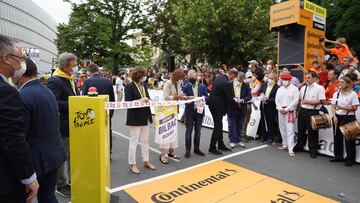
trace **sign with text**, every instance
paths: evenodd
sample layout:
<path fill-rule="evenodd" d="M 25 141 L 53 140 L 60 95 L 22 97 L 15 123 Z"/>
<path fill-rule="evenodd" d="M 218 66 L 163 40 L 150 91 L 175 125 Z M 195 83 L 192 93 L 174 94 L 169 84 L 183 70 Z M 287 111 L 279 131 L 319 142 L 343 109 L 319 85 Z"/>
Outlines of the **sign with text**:
<path fill-rule="evenodd" d="M 304 10 L 308 11 L 322 17 L 326 18 L 327 14 L 327 10 L 325 8 L 318 5 L 314 3 L 307 0 L 304 0 L 304 7 L 303 5 Z"/>
<path fill-rule="evenodd" d="M 160 106 L 156 106 L 155 109 L 155 122 L 156 130 L 155 139 L 155 143 L 161 144 L 165 144 L 173 142 L 176 138 L 177 134 L 177 106 L 166 106 L 162 107 Z"/>
<path fill-rule="evenodd" d="M 299 0 L 290 0 L 285 2 L 271 6 L 270 9 L 270 28 L 272 28 L 290 24 L 298 22 L 299 16 L 300 5 Z"/>
<path fill-rule="evenodd" d="M 138 202 L 145 203 L 167 203 L 212 202 L 217 202 L 232 203 L 236 202 L 257 203 L 261 202 L 272 203 L 328 203 L 335 203 L 336 201 L 272 178 L 246 169 L 224 161 L 218 161 L 165 178 L 154 181 L 129 188 L 125 190 L 128 194 Z"/>

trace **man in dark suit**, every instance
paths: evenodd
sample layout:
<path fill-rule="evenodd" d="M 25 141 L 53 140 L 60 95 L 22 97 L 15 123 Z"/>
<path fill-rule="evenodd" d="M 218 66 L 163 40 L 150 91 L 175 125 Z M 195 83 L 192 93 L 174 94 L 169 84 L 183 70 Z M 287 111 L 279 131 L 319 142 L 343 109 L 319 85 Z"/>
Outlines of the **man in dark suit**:
<path fill-rule="evenodd" d="M 268 77 L 268 81 L 265 83 L 263 83 L 259 91 L 260 95 L 259 97 L 261 101 L 260 109 L 261 111 L 260 130 L 263 144 L 264 143 L 272 142 L 274 141 L 274 137 L 278 131 L 277 118 L 278 113 L 276 108 L 275 99 L 276 93 L 279 87 L 277 84 L 277 75 L 274 73 L 270 73 Z"/>
<path fill-rule="evenodd" d="M 227 87 L 227 113 L 228 117 L 229 133 L 230 147 L 233 148 L 236 146 L 246 147 L 245 146 L 242 141 L 242 134 L 241 136 L 243 124 L 247 110 L 247 104 L 252 98 L 251 90 L 248 83 L 244 83 L 245 75 L 243 72 L 240 72 L 235 80 L 229 83 Z"/>
<path fill-rule="evenodd" d="M 202 156 L 206 155 L 199 149 L 201 132 L 202 123 L 204 115 L 204 109 L 200 112 L 194 103 L 190 103 L 185 105 L 185 112 L 184 112 L 186 119 L 185 118 L 186 130 L 185 135 L 186 139 L 185 142 L 186 146 L 186 150 L 185 157 L 189 159 L 190 155 L 192 138 L 192 132 L 195 126 L 194 145 L 194 153 Z M 183 93 L 190 98 L 199 97 L 203 97 L 204 95 L 206 101 L 208 98 L 207 89 L 205 85 L 202 84 L 197 81 L 197 75 L 194 70 L 190 70 L 188 73 L 189 82 L 183 87 Z"/>
<path fill-rule="evenodd" d="M 52 77 L 49 80 L 47 86 L 54 94 L 59 108 L 60 118 L 60 129 L 64 144 L 67 156 L 67 162 L 66 167 L 64 163 L 59 170 L 57 184 L 57 188 L 56 192 L 60 195 L 66 197 L 70 197 L 70 193 L 71 189 L 69 184 L 71 180 L 70 175 L 70 164 L 69 141 L 69 117 L 68 96 L 74 96 L 79 95 L 76 85 L 74 80 L 73 69 L 77 69 L 77 58 L 74 54 L 70 53 L 64 53 L 60 55 L 58 60 L 59 66 L 54 72 Z"/>
<path fill-rule="evenodd" d="M 85 80 L 84 83 L 82 90 L 83 95 L 87 95 L 88 94 L 88 90 L 91 86 L 96 88 L 99 95 L 109 95 L 109 101 L 114 103 L 115 99 L 113 86 L 111 80 L 108 79 L 104 77 L 100 76 L 98 65 L 94 64 L 90 64 L 87 69 L 91 75 L 90 79 Z M 110 109 L 110 117 L 109 122 L 110 120 L 109 126 L 110 132 L 109 137 L 110 135 L 110 154 L 112 150 L 112 135 L 111 122 L 114 111 Z"/>
<path fill-rule="evenodd" d="M 209 100 L 209 105 L 210 111 L 212 115 L 214 123 L 214 127 L 209 148 L 209 152 L 221 156 L 222 152 L 218 150 L 229 151 L 232 149 L 227 148 L 224 143 L 223 138 L 223 125 L 222 123 L 223 117 L 227 112 L 227 100 L 226 93 L 227 89 L 226 88 L 230 80 L 236 79 L 238 72 L 236 69 L 231 69 L 225 74 L 220 75 L 216 77 L 213 83 L 213 88 Z"/>
<path fill-rule="evenodd" d="M 29 144 L 32 158 L 38 178 L 39 182 L 41 186 L 38 193 L 37 198 L 39 203 L 53 203 L 57 202 L 55 195 L 55 191 L 58 169 L 66 160 L 66 155 L 64 145 L 61 137 L 60 128 L 59 112 L 55 97 L 52 92 L 37 79 L 37 67 L 30 59 L 26 59 L 27 70 L 23 76 L 17 80 L 17 83 L 20 88 L 20 94 L 24 107 L 23 116 L 25 132 L 27 132 L 26 139 Z"/>
<path fill-rule="evenodd" d="M 37 194 L 39 186 L 32 162 L 29 148 L 25 139 L 24 128 L 22 117 L 23 108 L 20 96 L 17 90 L 8 84 L 8 77 L 16 78 L 21 76 L 26 70 L 26 65 L 20 49 L 17 45 L 17 42 L 5 36 L 0 35 L 0 120 L 0 178 L 1 182 L 0 187 L 0 203 L 25 203 L 26 199 L 31 201 Z"/>

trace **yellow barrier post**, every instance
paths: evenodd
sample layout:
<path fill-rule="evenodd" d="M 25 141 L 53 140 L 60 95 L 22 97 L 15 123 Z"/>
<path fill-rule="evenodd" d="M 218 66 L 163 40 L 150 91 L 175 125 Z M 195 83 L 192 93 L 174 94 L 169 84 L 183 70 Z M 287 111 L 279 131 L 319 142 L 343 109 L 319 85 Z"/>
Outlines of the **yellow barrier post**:
<path fill-rule="evenodd" d="M 70 144 L 71 190 L 71 203 L 110 203 L 110 160 L 109 137 L 109 115 L 108 111 L 105 107 L 105 104 L 108 100 L 108 96 L 101 95 L 96 97 L 81 96 L 77 97 L 69 97 L 69 114 L 70 136 Z"/>

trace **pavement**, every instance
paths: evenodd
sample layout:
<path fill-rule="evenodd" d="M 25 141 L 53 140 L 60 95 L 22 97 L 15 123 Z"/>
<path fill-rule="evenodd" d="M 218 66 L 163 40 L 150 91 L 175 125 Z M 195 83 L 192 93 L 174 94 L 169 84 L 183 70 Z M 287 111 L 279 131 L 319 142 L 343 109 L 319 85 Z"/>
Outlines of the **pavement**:
<path fill-rule="evenodd" d="M 177 152 L 181 159 L 179 162 L 170 159 L 170 164 L 164 165 L 159 161 L 159 147 L 154 142 L 155 129 L 153 125 L 150 129 L 150 161 L 157 166 L 157 171 L 151 171 L 142 166 L 140 146 L 138 147 L 137 156 L 137 161 L 141 174 L 137 175 L 130 173 L 127 161 L 129 128 L 125 125 L 126 117 L 126 110 L 119 110 L 115 112 L 113 119 L 113 151 L 111 163 L 111 183 L 112 195 L 118 200 L 115 202 L 128 203 L 136 202 L 133 198 L 124 191 L 131 184 L 139 184 L 146 180 L 190 167 L 223 157 L 225 161 L 264 175 L 269 176 L 274 178 L 343 203 L 360 203 L 360 165 L 355 165 L 352 167 L 346 167 L 341 163 L 329 163 L 329 157 L 321 155 L 315 159 L 310 158 L 308 152 L 297 153 L 295 158 L 290 157 L 286 151 L 278 150 L 276 146 L 270 144 L 263 147 L 258 141 L 252 141 L 246 144 L 246 148 L 235 148 L 231 152 L 225 153 L 221 156 L 217 156 L 207 153 L 211 137 L 212 129 L 202 128 L 201 143 L 200 149 L 207 154 L 203 158 L 192 153 L 190 158 L 186 159 L 184 156 L 185 152 L 185 124 L 179 123 L 178 128 L 179 148 Z M 70 202 L 69 199 L 57 196 L 60 203 Z M 228 145 L 228 135 L 224 132 L 224 140 Z M 245 153 L 238 153 L 249 149 L 255 149 Z"/>

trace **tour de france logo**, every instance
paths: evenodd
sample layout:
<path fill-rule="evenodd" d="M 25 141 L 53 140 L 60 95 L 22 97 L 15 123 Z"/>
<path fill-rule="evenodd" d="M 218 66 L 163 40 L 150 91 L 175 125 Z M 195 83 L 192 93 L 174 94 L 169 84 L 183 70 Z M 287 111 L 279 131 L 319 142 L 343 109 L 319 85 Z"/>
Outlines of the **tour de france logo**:
<path fill-rule="evenodd" d="M 75 129 L 76 128 L 81 128 L 87 126 L 93 125 L 95 122 L 95 117 L 96 117 L 95 113 L 92 108 L 88 108 L 87 110 L 83 111 L 78 111 L 75 113 L 73 121 Z"/>

